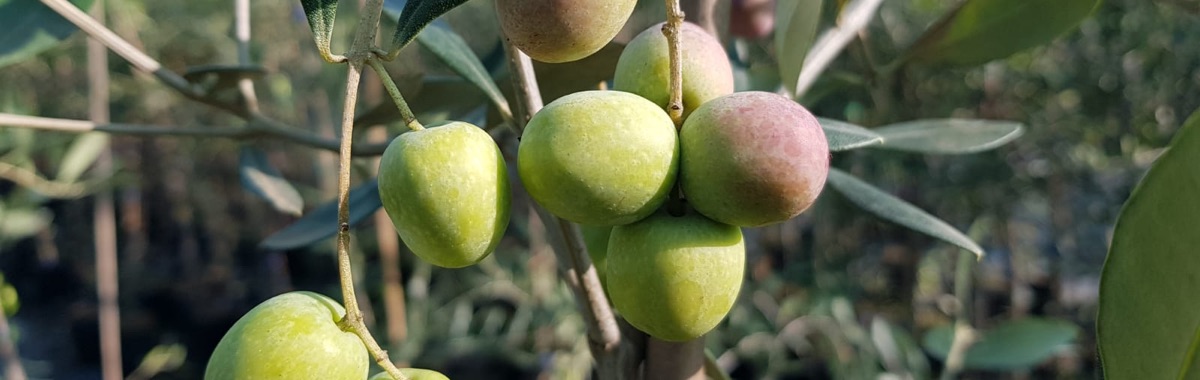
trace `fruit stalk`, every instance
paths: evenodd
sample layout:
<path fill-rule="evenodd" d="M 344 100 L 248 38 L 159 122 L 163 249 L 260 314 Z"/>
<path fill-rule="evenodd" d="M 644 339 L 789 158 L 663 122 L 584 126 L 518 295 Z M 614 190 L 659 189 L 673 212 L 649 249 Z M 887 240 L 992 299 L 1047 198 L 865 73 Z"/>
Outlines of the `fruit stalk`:
<path fill-rule="evenodd" d="M 703 379 L 703 337 L 682 343 L 667 342 L 648 336 L 646 344 L 646 358 L 644 378 L 651 379 Z M 679 0 L 665 0 L 667 19 L 662 28 L 662 32 L 667 40 L 669 65 L 669 98 L 667 111 L 678 131 L 682 126 L 684 109 L 682 96 L 683 88 L 681 46 L 679 33 L 685 18 Z M 682 210 L 681 192 L 677 184 L 672 191 L 668 206 L 674 214 Z"/>
<path fill-rule="evenodd" d="M 399 110 L 402 120 L 409 129 L 413 131 L 418 131 L 424 129 L 423 125 L 418 121 L 399 90 L 397 86 L 386 70 L 386 69 L 378 59 L 368 59 L 367 63 L 378 75 L 383 83 L 388 93 Z"/>
<path fill-rule="evenodd" d="M 357 302 L 350 259 L 349 197 L 354 117 L 359 85 L 364 66 L 377 58 L 372 51 L 374 47 L 383 0 L 368 0 L 363 8 L 351 49 L 347 56 L 349 61 L 342 121 L 342 132 L 339 155 L 338 192 L 338 230 L 336 241 L 340 282 L 346 315 L 340 323 L 343 330 L 355 333 L 363 342 L 378 364 L 391 376 L 397 380 L 407 380 L 406 376 L 401 373 L 390 360 L 386 351 L 382 349 L 371 335 L 364 323 L 362 314 Z M 388 77 L 384 71 L 379 77 Z"/>
<path fill-rule="evenodd" d="M 681 127 L 683 122 L 682 79 L 682 65 L 679 32 L 685 17 L 678 0 L 666 0 L 667 19 L 662 31 L 668 42 L 670 77 L 669 83 L 670 89 L 670 96 L 667 111 L 677 129 Z"/>

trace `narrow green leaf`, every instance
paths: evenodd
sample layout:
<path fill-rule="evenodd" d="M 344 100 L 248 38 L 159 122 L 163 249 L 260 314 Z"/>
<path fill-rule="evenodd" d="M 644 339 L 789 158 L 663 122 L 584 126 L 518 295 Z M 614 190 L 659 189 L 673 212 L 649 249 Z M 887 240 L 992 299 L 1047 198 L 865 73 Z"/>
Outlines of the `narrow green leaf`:
<path fill-rule="evenodd" d="M 965 369 L 992 370 L 1001 371 L 1027 369 L 1048 359 L 1076 339 L 1079 333 L 1079 328 L 1069 321 L 1033 318 L 1006 321 L 990 330 L 982 332 L 978 339 L 967 351 L 964 365 Z M 953 341 L 954 329 L 952 323 L 933 328 L 923 337 L 923 346 L 934 356 L 942 360 L 947 358 Z"/>
<path fill-rule="evenodd" d="M 875 147 L 914 152 L 940 154 L 963 154 L 980 152 L 996 148 L 1014 140 L 1024 134 L 1024 125 L 1015 122 L 972 119 L 925 119 L 888 125 L 872 130 L 883 138 L 883 143 Z"/>
<path fill-rule="evenodd" d="M 796 81 L 792 98 L 799 98 L 807 92 L 825 70 L 850 42 L 857 38 L 860 32 L 866 28 L 875 16 L 884 0 L 851 0 L 840 7 L 837 24 L 824 32 L 816 39 L 804 60 L 804 64 Z"/>
<path fill-rule="evenodd" d="M 484 92 L 502 115 L 511 118 L 511 111 L 507 101 L 479 59 L 461 37 L 447 27 L 433 25 L 422 32 L 417 36 L 418 42 L 424 47 L 430 51 L 455 72 Z"/>
<path fill-rule="evenodd" d="M 108 134 L 100 132 L 90 132 L 76 137 L 60 163 L 56 177 L 56 181 L 68 183 L 77 181 L 81 176 L 109 146 L 110 139 Z"/>
<path fill-rule="evenodd" d="M 1098 341 L 1105 377 L 1115 379 L 1131 378 L 1154 379 L 1195 379 L 1200 377 L 1200 299 L 1196 293 L 1200 286 L 1200 228 L 1196 223 L 1200 216 L 1200 149 L 1200 111 L 1196 111 L 1176 135 L 1169 148 L 1153 165 L 1129 198 L 1116 222 L 1111 245 L 1101 277 L 1097 327 Z"/>
<path fill-rule="evenodd" d="M 398 17 L 397 25 L 393 38 L 391 51 L 393 54 L 409 44 L 427 26 L 440 16 L 468 0 L 420 0 L 398 1 L 385 1 L 385 8 L 393 9 L 402 5 L 402 9 Z"/>
<path fill-rule="evenodd" d="M 860 126 L 841 121 L 824 118 L 818 118 L 818 120 L 824 130 L 830 151 L 842 151 L 881 144 L 884 142 L 884 138 L 873 131 Z"/>
<path fill-rule="evenodd" d="M 338 0 L 300 0 L 313 34 L 314 42 L 322 58 L 328 62 L 334 61 L 330 46 L 335 23 Z"/>
<path fill-rule="evenodd" d="M 22 239 L 36 234 L 49 226 L 52 218 L 50 213 L 44 210 L 38 209 L 21 209 L 5 208 L 0 215 L 0 240 L 5 240 L 12 241 Z"/>
<path fill-rule="evenodd" d="M 298 216 L 302 214 L 303 208 L 303 200 L 299 193 L 270 163 L 265 153 L 261 150 L 246 145 L 241 150 L 239 157 L 239 172 L 243 187 L 262 198 L 272 205 L 276 210 Z"/>
<path fill-rule="evenodd" d="M 845 196 L 850 201 L 867 211 L 880 217 L 908 228 L 928 235 L 967 250 L 981 257 L 985 254 L 983 249 L 961 232 L 940 219 L 902 200 L 835 168 L 831 168 L 828 177 L 828 184 Z"/>
<path fill-rule="evenodd" d="M 884 318 L 877 316 L 872 319 L 870 327 L 870 336 L 885 368 L 890 373 L 898 375 L 902 378 L 926 379 L 930 377 L 928 360 L 923 351 L 908 331 L 889 322 Z"/>
<path fill-rule="evenodd" d="M 907 57 L 921 63 L 971 66 L 1006 57 L 1023 50 L 1046 43 L 1072 29 L 1089 16 L 1102 0 L 967 0 L 924 33 L 910 49 Z"/>
<path fill-rule="evenodd" d="M 308 246 L 335 235 L 338 230 L 338 206 L 336 198 L 312 210 L 303 217 L 292 224 L 266 238 L 259 246 L 265 249 L 280 250 L 296 249 Z M 373 179 L 351 190 L 349 194 L 350 219 L 349 223 L 352 227 L 356 226 L 367 219 L 382 206 L 378 189 L 377 179 Z"/>
<path fill-rule="evenodd" d="M 794 0 L 777 2 L 775 13 L 775 22 L 776 28 L 774 41 L 777 54 L 780 79 L 791 93 L 795 92 L 797 80 L 800 74 L 806 56 L 816 37 L 820 19 L 823 0 Z"/>
<path fill-rule="evenodd" d="M 3 25 L 4 32 L 0 33 L 0 68 L 32 57 L 53 47 L 77 30 L 75 26 L 38 0 L 0 0 L 0 25 Z M 92 6 L 93 0 L 71 0 L 70 2 L 77 7 L 86 11 Z"/>

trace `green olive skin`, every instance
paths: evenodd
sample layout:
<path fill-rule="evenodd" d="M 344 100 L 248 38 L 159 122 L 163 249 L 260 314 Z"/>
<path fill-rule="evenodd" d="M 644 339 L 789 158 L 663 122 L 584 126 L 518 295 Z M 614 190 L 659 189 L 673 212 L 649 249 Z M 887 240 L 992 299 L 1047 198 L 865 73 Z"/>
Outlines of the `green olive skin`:
<path fill-rule="evenodd" d="M 699 26 L 684 22 L 679 32 L 681 61 L 683 116 L 684 120 L 697 108 L 712 99 L 734 93 L 734 80 L 732 67 L 721 43 Z M 665 110 L 669 101 L 669 58 L 668 45 L 660 23 L 645 30 L 629 42 L 618 61 L 613 82 L 613 89 L 637 94 L 657 104 Z"/>
<path fill-rule="evenodd" d="M 367 350 L 358 336 L 339 328 L 338 324 L 345 314 L 343 307 L 335 301 L 317 293 L 299 291 L 279 295 L 265 301 L 243 315 L 221 339 L 209 360 L 204 376 L 206 380 L 308 379 L 345 380 L 361 380 L 367 376 L 370 362 Z"/>
<path fill-rule="evenodd" d="M 636 95 L 618 91 L 584 91 L 562 97 L 547 105 L 531 118 L 522 135 L 518 153 L 518 173 L 527 191 L 536 202 L 554 215 L 583 225 L 610 226 L 632 223 L 649 215 L 663 203 L 675 181 L 679 154 L 677 132 L 669 116 L 658 106 Z"/>
<path fill-rule="evenodd" d="M 730 311 L 741 288 L 745 267 L 745 246 L 740 228 L 713 221 L 693 211 L 677 217 L 661 211 L 637 223 L 614 227 L 610 238 L 607 265 L 608 291 L 614 306 L 628 322 L 636 328 L 660 340 L 678 342 L 693 340 L 712 330 Z"/>
<path fill-rule="evenodd" d="M 419 257 L 437 266 L 448 268 L 459 268 L 475 264 L 494 251 L 508 226 L 510 215 L 510 190 L 505 163 L 497 145 L 486 132 L 471 124 L 462 122 L 452 122 L 402 134 L 390 143 L 380 161 L 378 184 L 382 204 L 403 242 Z"/>

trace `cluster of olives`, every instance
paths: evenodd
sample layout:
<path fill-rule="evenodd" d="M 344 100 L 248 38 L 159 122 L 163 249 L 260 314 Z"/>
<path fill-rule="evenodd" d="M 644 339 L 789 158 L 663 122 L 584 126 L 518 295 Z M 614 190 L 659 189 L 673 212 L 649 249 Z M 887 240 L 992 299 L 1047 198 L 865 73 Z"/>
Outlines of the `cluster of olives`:
<path fill-rule="evenodd" d="M 679 33 L 681 46 L 683 121 L 679 129 L 666 111 L 669 99 L 668 46 L 658 24 L 632 39 L 618 60 L 612 91 L 582 91 L 553 101 L 529 119 L 518 149 L 518 175 L 533 200 L 554 215 L 582 225 L 590 253 L 616 310 L 633 326 L 660 340 L 683 341 L 698 338 L 716 326 L 731 309 L 743 281 L 745 251 L 741 228 L 778 223 L 798 215 L 814 202 L 825 182 L 830 161 L 825 136 L 816 119 L 801 106 L 782 96 L 763 92 L 733 92 L 732 69 L 719 42 L 698 26 L 684 23 Z M 463 122 L 446 122 L 405 133 L 393 140 L 381 158 L 378 182 L 382 204 L 404 243 L 419 257 L 440 267 L 457 268 L 478 263 L 495 249 L 510 221 L 510 190 L 505 162 L 495 141 L 479 127 Z M 206 369 L 205 379 L 321 378 L 358 380 L 367 377 L 369 358 L 361 339 L 339 326 L 345 313 L 340 304 L 316 293 L 292 292 L 266 300 L 242 317 L 220 341 Z M 599 50 L 621 29 L 637 0 L 555 0 L 496 0 L 497 12 L 506 39 L 535 59 L 551 63 L 578 60 Z M 403 369 L 408 377 L 419 380 L 446 379 L 432 370 Z"/>
<path fill-rule="evenodd" d="M 730 310 L 740 289 L 744 270 L 745 251 L 740 227 L 764 226 L 790 219 L 809 207 L 822 189 L 828 172 L 829 154 L 824 134 L 815 118 L 801 106 L 782 96 L 761 92 L 733 93 L 732 71 L 721 44 L 697 25 L 684 23 L 680 31 L 683 86 L 683 124 L 679 130 L 667 114 L 669 65 L 667 41 L 657 24 L 632 39 L 618 61 L 612 91 L 583 91 L 554 100 L 531 118 L 522 136 L 518 153 L 518 174 L 532 198 L 550 213 L 584 226 L 585 238 L 614 307 L 633 326 L 660 340 L 683 341 L 697 338 L 714 328 Z M 676 188 L 683 195 L 670 202 Z"/>

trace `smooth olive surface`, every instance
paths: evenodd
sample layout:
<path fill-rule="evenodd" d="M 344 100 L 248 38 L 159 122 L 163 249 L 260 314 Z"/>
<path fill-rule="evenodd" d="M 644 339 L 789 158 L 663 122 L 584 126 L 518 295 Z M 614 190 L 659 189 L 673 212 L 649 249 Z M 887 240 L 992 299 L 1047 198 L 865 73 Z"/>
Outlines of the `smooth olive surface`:
<path fill-rule="evenodd" d="M 829 168 L 829 151 L 825 135 L 816 118 L 802 106 L 783 96 L 764 92 L 740 92 L 715 99 L 698 108 L 685 122 L 680 132 L 681 146 L 680 180 L 683 192 L 689 203 L 699 212 L 719 222 L 740 226 L 760 226 L 782 222 L 799 214 L 812 205 L 824 187 Z"/>
<path fill-rule="evenodd" d="M 312 379 L 317 380 L 360 380 L 368 376 L 369 357 L 363 342 L 354 334 L 340 329 L 337 324 L 346 313 L 341 305 L 326 296 L 310 292 L 290 292 L 273 297 L 255 307 L 237 321 L 219 342 L 207 365 L 204 379 L 210 380 Z"/>
<path fill-rule="evenodd" d="M 496 0 L 497 13 L 504 36 L 514 45 L 535 60 L 550 63 L 570 62 L 589 56 L 602 48 L 620 31 L 633 11 L 637 0 Z"/>
<path fill-rule="evenodd" d="M 739 228 L 714 221 L 692 211 L 677 217 L 661 211 L 639 222 L 613 228 L 609 244 L 607 263 L 608 290 L 614 306 L 631 325 L 656 338 L 668 341 L 685 341 L 697 338 L 711 330 L 726 316 L 737 298 L 744 277 L 745 251 L 742 233 Z"/>
<path fill-rule="evenodd" d="M 426 369 L 408 368 L 399 368 L 400 372 L 406 376 L 410 380 L 449 380 L 449 378 L 440 372 Z M 370 378 L 369 380 L 393 380 L 393 378 L 385 372 L 380 372 Z"/>
<path fill-rule="evenodd" d="M 556 216 L 585 225 L 609 226 L 632 223 L 649 215 L 664 201 L 676 178 L 678 154 L 677 133 L 670 119 L 662 109 L 645 99 L 633 94 L 617 91 L 586 91 L 565 96 L 547 105 L 531 118 L 523 133 L 518 152 L 518 171 L 525 188 L 535 201 Z"/>
<path fill-rule="evenodd" d="M 383 206 L 404 243 L 419 257 L 437 266 L 457 268 L 477 263 L 493 251 L 506 230 L 510 215 L 510 191 L 505 163 L 497 145 L 486 132 L 471 124 L 462 122 L 449 123 L 402 134 L 392 141 L 381 158 L 378 185 Z"/>
<path fill-rule="evenodd" d="M 697 25 L 685 22 L 679 30 L 680 43 L 683 111 L 684 120 L 698 107 L 710 100 L 734 92 L 734 82 L 732 69 L 724 49 L 720 42 Z M 669 54 L 667 41 L 662 32 L 662 22 L 645 30 L 629 42 L 618 61 L 612 89 L 635 93 L 666 109 L 669 101 Z"/>

